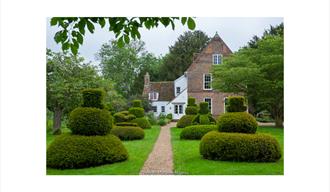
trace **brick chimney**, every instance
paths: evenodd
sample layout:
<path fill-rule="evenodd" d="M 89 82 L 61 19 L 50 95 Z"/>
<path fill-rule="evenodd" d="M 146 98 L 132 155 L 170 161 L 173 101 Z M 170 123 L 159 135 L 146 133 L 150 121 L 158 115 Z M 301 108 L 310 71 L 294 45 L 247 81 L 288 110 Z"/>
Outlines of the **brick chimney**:
<path fill-rule="evenodd" d="M 144 87 L 142 95 L 145 96 L 147 96 L 150 91 L 150 77 L 148 72 L 147 72 L 144 77 Z"/>

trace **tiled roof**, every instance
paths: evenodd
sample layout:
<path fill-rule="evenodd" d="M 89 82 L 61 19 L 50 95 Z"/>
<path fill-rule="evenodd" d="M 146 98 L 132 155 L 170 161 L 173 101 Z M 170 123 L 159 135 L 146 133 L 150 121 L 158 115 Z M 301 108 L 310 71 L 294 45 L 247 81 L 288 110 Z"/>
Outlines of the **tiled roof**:
<path fill-rule="evenodd" d="M 158 92 L 159 94 L 158 102 L 159 101 L 170 101 L 175 97 L 174 92 L 174 82 L 172 81 L 164 81 L 162 82 L 150 82 L 150 91 L 153 92 Z"/>

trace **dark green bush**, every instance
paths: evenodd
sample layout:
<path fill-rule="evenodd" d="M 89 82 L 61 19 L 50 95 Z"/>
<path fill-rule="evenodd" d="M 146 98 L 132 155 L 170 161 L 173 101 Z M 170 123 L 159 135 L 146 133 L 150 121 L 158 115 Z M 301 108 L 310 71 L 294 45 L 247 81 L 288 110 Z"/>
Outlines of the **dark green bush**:
<path fill-rule="evenodd" d="M 143 129 L 139 127 L 129 126 L 115 126 L 111 131 L 110 133 L 114 135 L 115 135 L 122 140 L 139 140 L 144 138 L 145 134 Z"/>
<path fill-rule="evenodd" d="M 129 126 L 138 127 L 138 124 L 137 123 L 127 122 L 119 122 L 121 123 L 116 123 L 116 126 Z"/>
<path fill-rule="evenodd" d="M 200 108 L 199 113 L 202 114 L 208 114 L 209 113 L 208 102 L 202 102 L 199 104 Z"/>
<path fill-rule="evenodd" d="M 215 125 L 191 125 L 193 126 L 188 126 L 182 129 L 184 130 L 181 131 L 180 138 L 181 139 L 198 140 L 202 138 L 205 134 L 211 131 L 215 131 L 217 130 L 217 126 Z"/>
<path fill-rule="evenodd" d="M 188 106 L 197 106 L 195 103 L 196 99 L 192 97 L 188 97 Z"/>
<path fill-rule="evenodd" d="M 244 104 L 245 102 L 245 98 L 241 96 L 232 96 L 227 98 L 227 102 L 228 102 L 226 106 L 226 111 L 229 112 L 243 112 L 247 110 L 247 108 Z"/>
<path fill-rule="evenodd" d="M 102 89 L 86 89 L 82 91 L 83 101 L 82 107 L 91 107 L 98 108 L 102 109 L 106 107 L 105 106 L 103 102 L 105 94 L 105 91 Z"/>
<path fill-rule="evenodd" d="M 133 100 L 133 107 L 143 108 L 142 107 L 142 101 L 140 100 Z"/>
<path fill-rule="evenodd" d="M 166 120 L 164 119 L 159 119 L 158 124 L 158 125 L 163 126 L 167 124 Z"/>
<path fill-rule="evenodd" d="M 144 109 L 142 108 L 136 107 L 132 107 L 130 108 L 129 109 L 129 113 L 135 115 L 137 118 L 144 117 Z"/>
<path fill-rule="evenodd" d="M 115 123 L 123 122 L 127 122 L 132 120 L 136 118 L 135 115 L 131 114 L 130 115 L 128 111 L 122 111 L 114 114 L 114 119 Z"/>
<path fill-rule="evenodd" d="M 210 114 L 199 114 L 197 115 L 196 115 L 192 122 L 193 125 L 207 125 L 216 124 L 216 122 L 212 115 Z"/>
<path fill-rule="evenodd" d="M 166 115 L 166 118 L 170 120 L 174 119 L 173 118 L 173 117 L 172 113 L 170 113 Z"/>
<path fill-rule="evenodd" d="M 157 125 L 157 121 L 156 117 L 155 117 L 153 112 L 150 112 L 146 114 L 146 117 L 150 124 L 153 125 Z"/>
<path fill-rule="evenodd" d="M 275 138 L 270 135 L 264 134 L 254 134 L 232 133 L 223 133 L 215 131 L 211 131 L 202 137 L 200 145 L 200 154 L 206 159 L 228 161 L 266 162 L 275 162 L 281 158 L 281 150 L 280 146 L 278 142 Z"/>
<path fill-rule="evenodd" d="M 53 168 L 64 169 L 81 168 L 90 167 L 118 162 L 126 160 L 128 157 L 127 151 L 121 141 L 116 136 L 109 134 L 105 136 L 89 136 L 73 135 L 63 134 L 63 135 L 56 137 L 54 141 L 50 145 L 47 150 L 47 167 Z"/>
<path fill-rule="evenodd" d="M 105 135 L 111 131 L 112 125 L 113 121 L 109 111 L 101 109 L 88 107 L 78 107 L 71 112 L 69 116 L 68 124 L 67 125 L 70 130 L 71 130 L 72 134 L 83 135 Z"/>
<path fill-rule="evenodd" d="M 192 122 L 195 116 L 196 115 L 185 115 L 181 117 L 177 123 L 176 127 L 181 128 L 183 128 L 187 126 L 192 125 Z"/>
<path fill-rule="evenodd" d="M 151 124 L 149 122 L 147 118 L 143 117 L 139 118 L 137 118 L 132 120 L 131 122 L 133 123 L 137 123 L 139 127 L 144 128 L 142 129 L 147 129 L 151 128 Z"/>
<path fill-rule="evenodd" d="M 198 109 L 197 106 L 187 106 L 185 110 L 185 114 L 188 115 L 196 115 L 198 113 Z"/>
<path fill-rule="evenodd" d="M 255 133 L 258 125 L 256 120 L 253 116 L 246 112 L 230 112 L 220 115 L 220 116 L 218 120 L 219 130 L 221 132 L 230 132 L 249 133 Z"/>
<path fill-rule="evenodd" d="M 206 125 L 210 124 L 210 122 L 208 116 L 209 115 L 200 115 L 200 124 L 202 125 Z"/>

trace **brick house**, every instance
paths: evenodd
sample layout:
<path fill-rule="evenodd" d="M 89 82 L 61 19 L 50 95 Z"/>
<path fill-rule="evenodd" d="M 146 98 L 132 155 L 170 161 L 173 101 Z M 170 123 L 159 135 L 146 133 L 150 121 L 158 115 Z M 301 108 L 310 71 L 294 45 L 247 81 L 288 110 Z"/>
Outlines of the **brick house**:
<path fill-rule="evenodd" d="M 148 97 L 151 102 L 155 116 L 156 115 L 173 113 L 173 119 L 180 119 L 184 114 L 187 103 L 187 98 L 192 97 L 196 98 L 197 103 L 204 102 L 208 102 L 212 115 L 217 116 L 225 112 L 225 98 L 234 94 L 220 92 L 212 89 L 212 75 L 210 71 L 213 65 L 221 65 L 223 57 L 229 56 L 232 52 L 230 49 L 220 37 L 217 33 L 215 35 L 204 49 L 199 53 L 194 55 L 193 61 L 185 73 L 177 79 L 173 81 L 161 82 L 150 82 L 150 78 L 148 73 L 145 75 L 143 95 Z"/>

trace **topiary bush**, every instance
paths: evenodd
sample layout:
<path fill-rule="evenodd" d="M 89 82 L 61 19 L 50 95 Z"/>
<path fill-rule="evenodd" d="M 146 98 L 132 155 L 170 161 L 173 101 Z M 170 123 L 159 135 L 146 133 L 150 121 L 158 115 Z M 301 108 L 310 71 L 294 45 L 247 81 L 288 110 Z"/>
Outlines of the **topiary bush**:
<path fill-rule="evenodd" d="M 47 167 L 60 169 L 64 169 L 83 168 L 90 167 L 118 162 L 126 160 L 128 157 L 127 151 L 121 141 L 115 136 L 110 134 L 105 136 L 89 136 L 73 135 L 63 134 L 63 135 L 56 137 L 54 141 L 50 145 L 47 150 Z"/>
<path fill-rule="evenodd" d="M 116 126 L 129 126 L 138 127 L 138 124 L 137 123 L 129 122 L 119 122 L 121 123 L 116 123 Z"/>
<path fill-rule="evenodd" d="M 185 110 L 185 114 L 188 115 L 196 115 L 198 113 L 198 109 L 197 106 L 187 106 Z"/>
<path fill-rule="evenodd" d="M 105 94 L 105 91 L 102 89 L 85 89 L 82 91 L 83 101 L 82 107 L 91 107 L 98 108 L 102 109 L 106 107 L 105 106 L 103 102 Z"/>
<path fill-rule="evenodd" d="M 133 123 L 137 123 L 137 125 L 143 129 L 149 129 L 151 128 L 151 124 L 149 122 L 147 118 L 143 117 L 139 118 L 137 118 L 130 121 Z"/>
<path fill-rule="evenodd" d="M 120 111 L 122 112 L 115 113 L 113 117 L 114 117 L 115 124 L 116 123 L 123 122 L 127 122 L 132 120 L 136 118 L 136 116 L 132 114 L 131 113 L 130 115 L 128 111 Z"/>
<path fill-rule="evenodd" d="M 83 135 L 105 135 L 109 133 L 112 127 L 112 125 L 113 121 L 109 111 L 101 109 L 88 107 L 78 107 L 71 112 L 69 116 L 67 127 L 71 130 L 72 134 Z"/>
<path fill-rule="evenodd" d="M 193 126 L 188 126 L 184 128 L 183 129 L 180 134 L 180 139 L 198 140 L 202 138 L 205 134 L 211 131 L 215 131 L 219 128 L 215 125 L 191 125 Z"/>
<path fill-rule="evenodd" d="M 199 113 L 202 114 L 208 114 L 209 113 L 208 102 L 201 102 L 199 105 L 200 108 Z"/>
<path fill-rule="evenodd" d="M 166 115 L 166 118 L 170 120 L 174 119 L 173 118 L 173 117 L 172 113 L 170 113 Z"/>
<path fill-rule="evenodd" d="M 167 124 L 167 121 L 164 119 L 159 119 L 158 124 L 158 125 L 163 126 Z"/>
<path fill-rule="evenodd" d="M 200 144 L 200 154 L 206 159 L 226 161 L 235 161 L 258 162 L 275 162 L 281 158 L 281 149 L 279 144 L 275 138 L 269 135 L 265 134 L 255 134 L 233 133 L 223 133 L 215 131 L 211 131 L 202 137 Z"/>
<path fill-rule="evenodd" d="M 181 128 L 188 127 L 186 126 L 192 125 L 192 122 L 195 116 L 196 115 L 186 115 L 182 116 L 179 120 L 176 125 L 176 127 Z"/>
<path fill-rule="evenodd" d="M 232 96 L 227 98 L 227 102 L 228 102 L 226 106 L 226 111 L 229 112 L 243 112 L 247 110 L 247 108 L 244 104 L 245 102 L 245 98 L 241 96 Z"/>
<path fill-rule="evenodd" d="M 229 112 L 221 115 L 218 119 L 218 123 L 219 129 L 217 129 L 221 132 L 230 132 L 249 133 L 255 133 L 258 125 L 256 120 L 253 116 L 246 112 Z"/>
<path fill-rule="evenodd" d="M 137 118 L 144 117 L 144 109 L 142 108 L 136 107 L 132 107 L 130 108 L 129 109 L 129 113 L 135 115 Z"/>
<path fill-rule="evenodd" d="M 140 100 L 134 100 L 132 101 L 133 105 L 132 106 L 134 107 L 143 108 L 142 105 L 142 101 Z"/>
<path fill-rule="evenodd" d="M 110 133 L 116 136 L 122 140 L 139 140 L 144 138 L 145 134 L 143 129 L 139 127 L 129 126 L 115 126 L 111 131 Z"/>
<path fill-rule="evenodd" d="M 197 106 L 195 103 L 196 99 L 192 97 L 188 97 L 188 106 Z"/>

